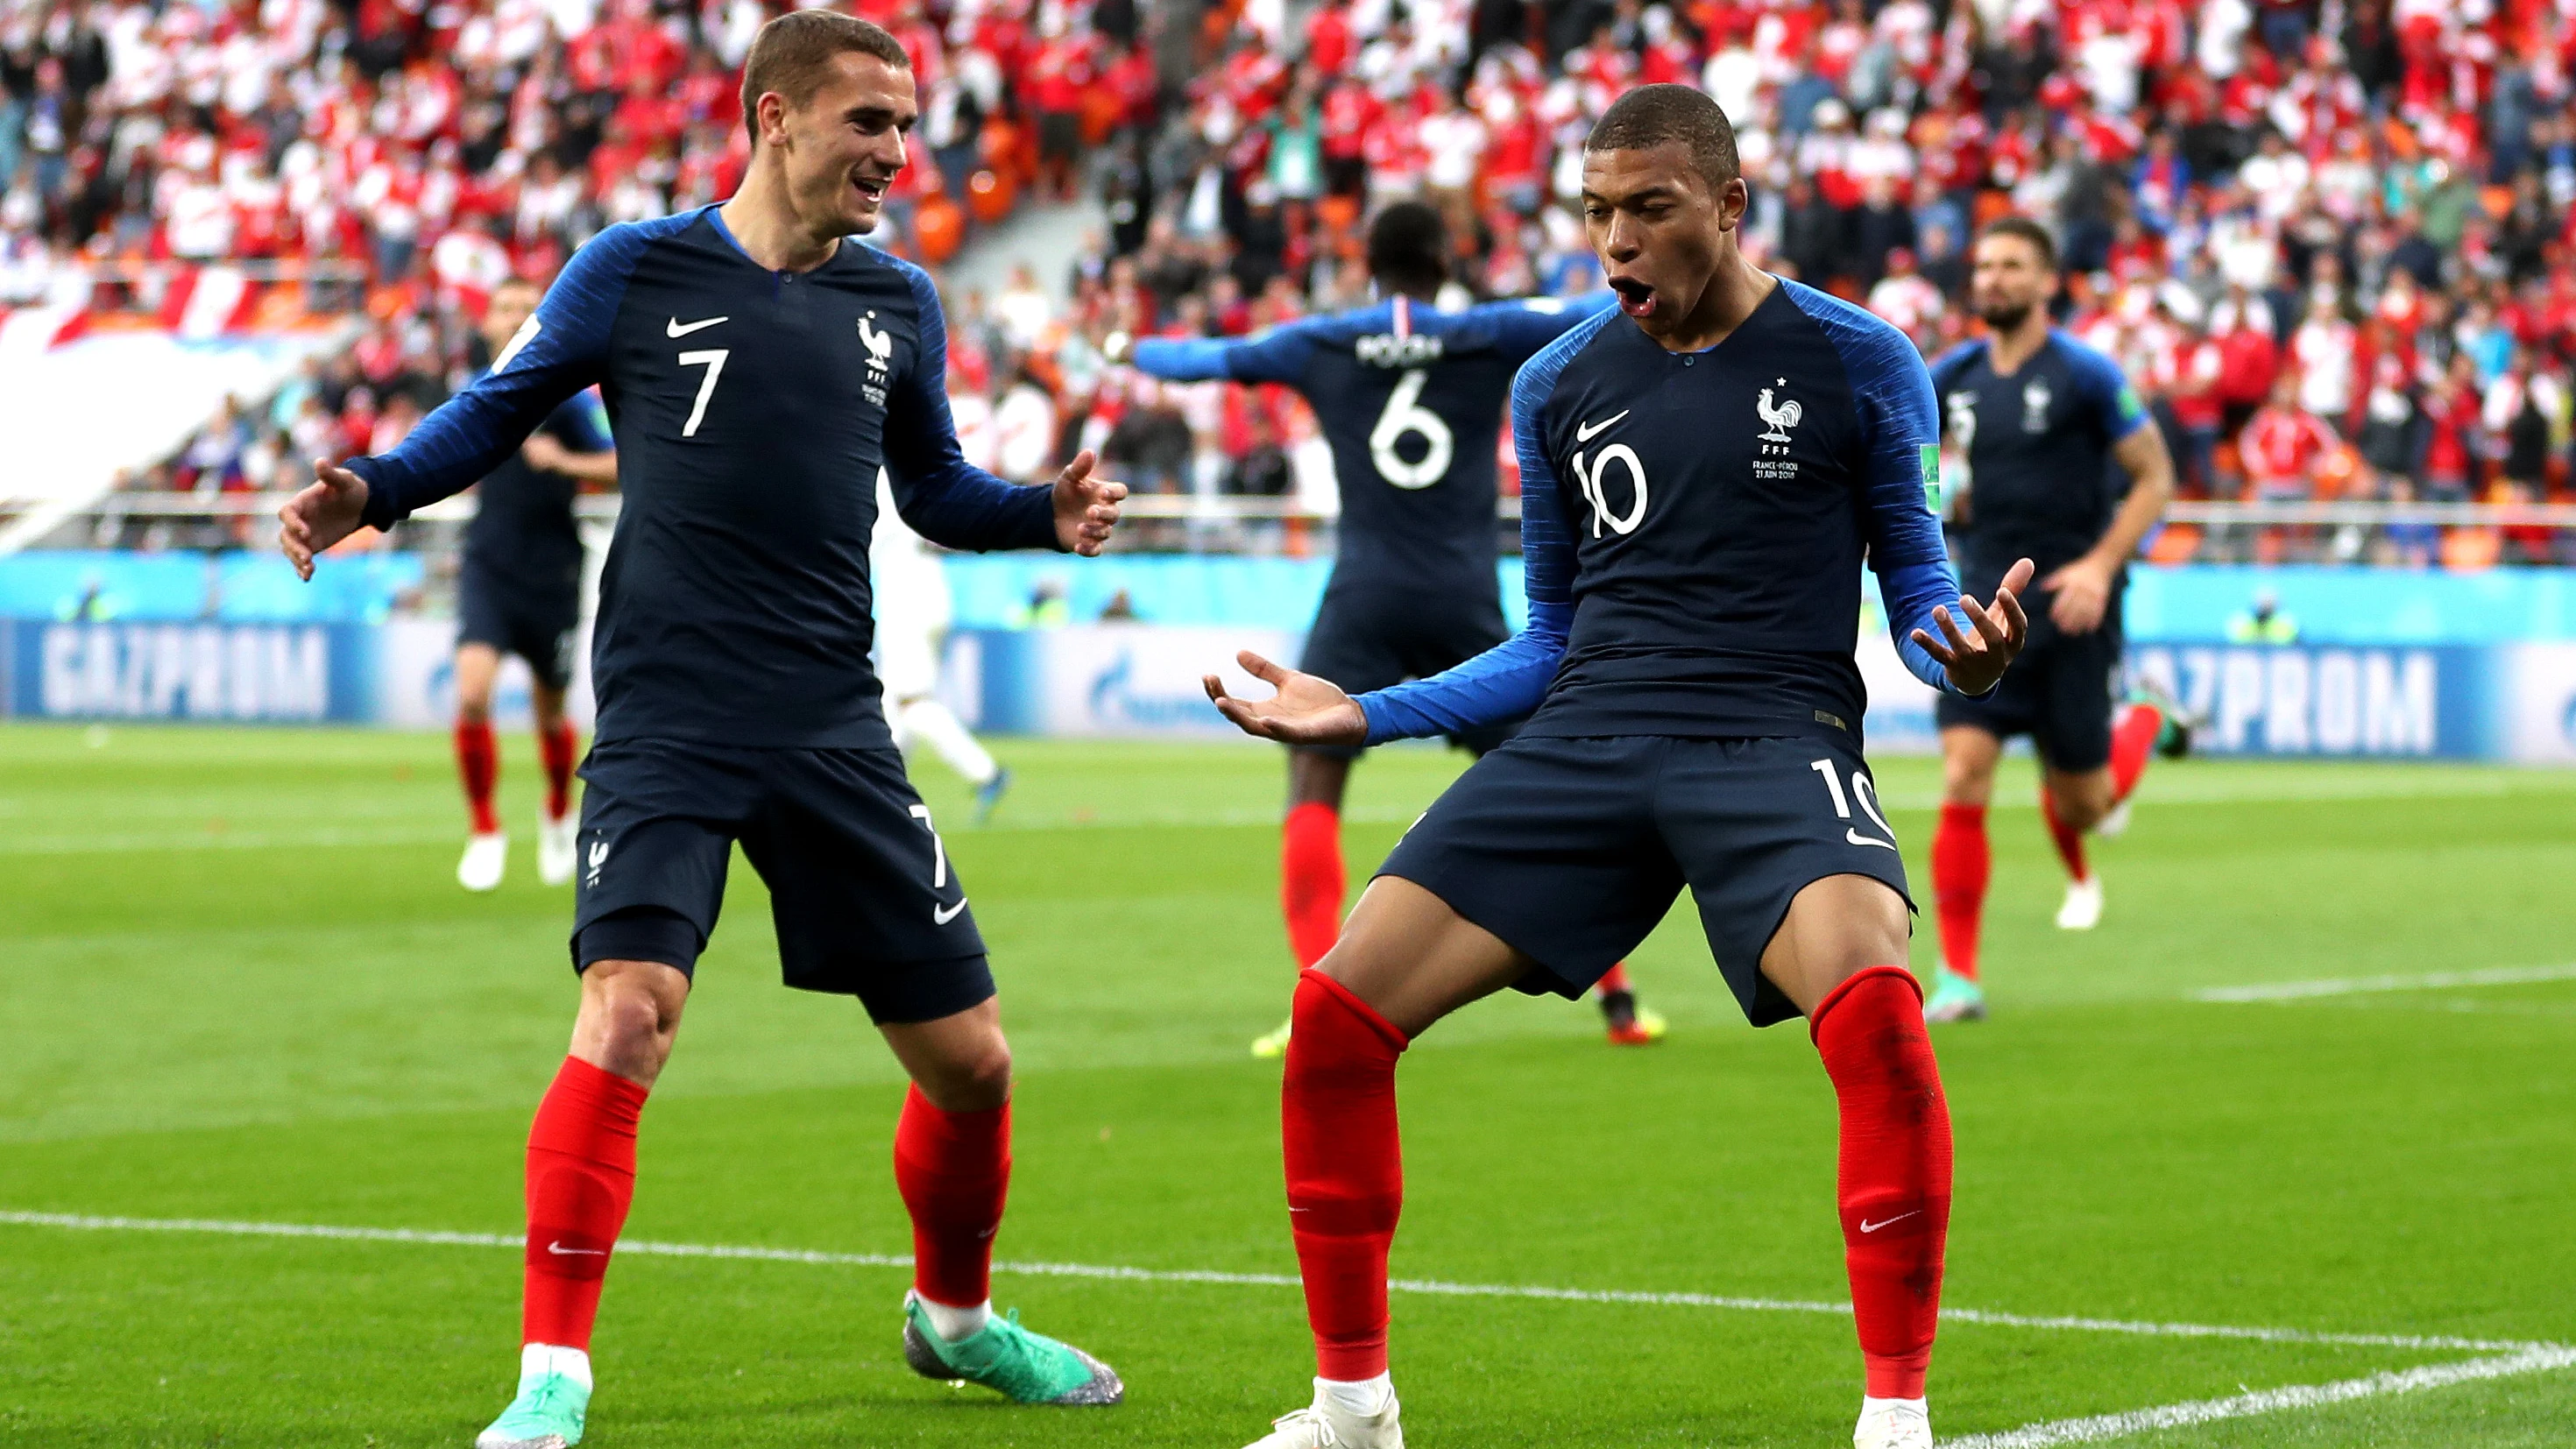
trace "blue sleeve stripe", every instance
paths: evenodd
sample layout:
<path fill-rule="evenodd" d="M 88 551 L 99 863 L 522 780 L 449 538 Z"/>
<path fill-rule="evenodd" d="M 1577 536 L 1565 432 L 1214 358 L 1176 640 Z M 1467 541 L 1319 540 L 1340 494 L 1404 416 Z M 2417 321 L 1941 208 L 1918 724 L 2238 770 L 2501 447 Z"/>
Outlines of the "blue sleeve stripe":
<path fill-rule="evenodd" d="M 1617 313 L 1604 310 L 1563 334 L 1519 370 L 1512 391 L 1512 426 L 1521 473 L 1524 570 L 1530 617 L 1524 629 L 1499 645 L 1439 675 L 1363 695 L 1358 699 L 1369 725 L 1368 743 L 1451 733 L 1526 717 L 1543 701 L 1565 654 L 1572 626 L 1575 547 L 1562 494 L 1546 445 L 1544 409 L 1565 369 Z"/>
<path fill-rule="evenodd" d="M 1910 340 L 1900 331 L 1866 311 L 1797 282 L 1784 281 L 1794 303 L 1821 327 L 1841 358 L 1863 436 L 1865 525 L 1872 569 L 1879 577 L 1891 638 L 1912 674 L 1939 689 L 1951 690 L 1946 671 L 1909 637 L 1919 627 L 1939 638 L 1930 610 L 1959 596 L 1959 587 L 1926 495 L 1927 471 L 1936 468 L 1941 423 L 1930 375 Z"/>

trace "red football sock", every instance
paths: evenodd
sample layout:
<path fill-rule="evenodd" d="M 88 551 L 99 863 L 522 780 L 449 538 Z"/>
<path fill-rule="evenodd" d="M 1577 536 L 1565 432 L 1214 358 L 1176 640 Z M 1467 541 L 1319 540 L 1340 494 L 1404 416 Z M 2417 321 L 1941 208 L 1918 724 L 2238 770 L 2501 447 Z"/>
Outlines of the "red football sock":
<path fill-rule="evenodd" d="M 948 1112 L 934 1105 L 915 1087 L 908 1091 L 897 1129 L 894 1154 L 897 1185 L 913 1224 L 916 1290 L 923 1298 L 949 1307 L 970 1308 L 988 1301 L 992 1242 L 1002 1219 L 1011 1165 L 1009 1104 L 978 1112 Z"/>
<path fill-rule="evenodd" d="M 454 727 L 454 745 L 463 786 L 468 801 L 474 832 L 487 834 L 500 830 L 500 824 L 493 806 L 493 796 L 499 768 L 493 731 L 488 721 L 459 720 Z"/>
<path fill-rule="evenodd" d="M 1987 806 L 1952 803 L 1944 804 L 1931 843 L 1931 866 L 1943 959 L 1953 972 L 1973 980 L 1977 978 L 1982 906 L 1990 880 L 1991 856 L 1986 827 Z"/>
<path fill-rule="evenodd" d="M 2151 757 L 2153 747 L 2163 728 L 2164 718 L 2161 711 L 2151 704 L 2139 703 L 2130 706 L 2114 729 L 2109 760 L 2115 801 L 2125 800 L 2136 787 Z"/>
<path fill-rule="evenodd" d="M 2053 794 L 2043 784 L 2040 795 L 2040 806 L 2046 827 L 2071 880 L 2080 882 L 2089 879 L 2089 870 L 2081 832 L 2061 822 Z"/>
<path fill-rule="evenodd" d="M 1633 991 L 1624 962 L 1613 965 L 1599 980 L 1596 988 L 1604 995 Z"/>
<path fill-rule="evenodd" d="M 1322 802 L 1307 802 L 1292 807 L 1284 824 L 1282 856 L 1282 905 L 1293 955 L 1302 969 L 1319 962 L 1337 941 L 1347 878 L 1340 850 L 1338 810 Z"/>
<path fill-rule="evenodd" d="M 1922 1398 L 1935 1332 L 1952 1185 L 1952 1134 L 1938 1070 L 1922 1017 L 1920 986 L 1902 966 L 1867 967 L 1837 987 L 1815 1010 L 1810 1030 L 1837 1092 L 1840 1111 L 1838 1198 L 1858 1334 L 1865 1362 L 1867 1395 L 1885 1398 Z"/>
<path fill-rule="evenodd" d="M 538 739 L 541 761 L 546 776 L 547 788 L 545 809 L 548 819 L 560 820 L 569 810 L 569 790 L 578 751 L 577 735 L 572 724 L 567 720 L 558 722 L 553 730 L 538 730 Z"/>
<path fill-rule="evenodd" d="M 1292 1233 L 1301 1269 L 1320 1377 L 1340 1381 L 1367 1380 L 1387 1371 L 1387 1260 L 1402 1205 L 1402 1174 L 1394 1070 L 1407 1038 L 1340 983 L 1307 969 L 1296 990 L 1283 1088 L 1283 1143 Z"/>
<path fill-rule="evenodd" d="M 526 1172 L 527 1229 L 522 1341 L 587 1350 L 609 1256 L 626 1217 L 633 1193 L 638 1122 L 648 1088 L 573 1057 L 567 1057 L 540 1105 L 530 1132 Z"/>

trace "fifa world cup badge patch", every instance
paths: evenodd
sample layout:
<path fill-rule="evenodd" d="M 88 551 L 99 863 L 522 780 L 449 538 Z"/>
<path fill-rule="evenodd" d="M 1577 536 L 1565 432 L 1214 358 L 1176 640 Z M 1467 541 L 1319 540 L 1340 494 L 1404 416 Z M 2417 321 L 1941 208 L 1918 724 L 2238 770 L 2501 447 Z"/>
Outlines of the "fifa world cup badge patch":
<path fill-rule="evenodd" d="M 1927 510 L 1937 516 L 1943 512 L 1941 461 L 1937 444 L 1922 444 L 1918 449 L 1923 495 Z"/>

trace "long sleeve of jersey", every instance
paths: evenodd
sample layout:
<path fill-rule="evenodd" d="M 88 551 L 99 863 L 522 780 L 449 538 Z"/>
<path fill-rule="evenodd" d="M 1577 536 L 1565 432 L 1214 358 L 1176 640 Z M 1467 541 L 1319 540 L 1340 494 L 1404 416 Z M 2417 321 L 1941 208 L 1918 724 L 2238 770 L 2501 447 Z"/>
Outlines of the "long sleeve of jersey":
<path fill-rule="evenodd" d="M 1939 488 L 1939 415 L 1931 378 L 1921 358 L 1901 332 L 1883 323 L 1867 331 L 1821 317 L 1843 356 L 1866 439 L 1864 515 L 1870 566 L 1877 577 L 1892 642 L 1911 673 L 1936 689 L 1957 694 L 1944 668 L 1910 636 L 1917 628 L 1941 638 L 1931 610 L 1960 598 L 1960 584 L 1947 556 L 1933 503 Z"/>
<path fill-rule="evenodd" d="M 946 392 L 946 345 L 944 317 L 936 291 L 926 272 L 906 267 L 917 303 L 918 348 L 914 367 L 894 388 L 886 411 L 885 456 L 903 521 L 922 537 L 950 548 L 976 550 L 1061 548 L 1055 527 L 1051 487 L 1014 485 L 966 462 L 958 442 Z"/>
<path fill-rule="evenodd" d="M 347 466 L 368 484 L 364 523 L 385 530 L 423 507 L 463 491 L 509 458 L 558 405 L 603 379 L 609 341 L 622 290 L 651 233 L 640 228 L 620 227 L 607 230 L 576 252 L 528 320 L 485 373 L 431 413 L 387 454 L 350 460 Z"/>
<path fill-rule="evenodd" d="M 1314 346 L 1307 328 L 1316 319 L 1301 319 L 1244 339 L 1141 339 L 1133 345 L 1130 361 L 1137 369 L 1168 382 L 1222 381 L 1295 383 L 1303 376 Z"/>
<path fill-rule="evenodd" d="M 1522 536 L 1529 621 L 1522 630 L 1502 643 L 1442 673 L 1357 697 L 1368 723 L 1368 744 L 1451 733 L 1526 717 L 1543 701 L 1567 650 L 1573 618 L 1574 545 L 1559 484 L 1549 462 L 1540 410 L 1563 365 L 1548 366 L 1549 353 L 1525 366 L 1514 382 L 1511 423 L 1522 480 Z"/>

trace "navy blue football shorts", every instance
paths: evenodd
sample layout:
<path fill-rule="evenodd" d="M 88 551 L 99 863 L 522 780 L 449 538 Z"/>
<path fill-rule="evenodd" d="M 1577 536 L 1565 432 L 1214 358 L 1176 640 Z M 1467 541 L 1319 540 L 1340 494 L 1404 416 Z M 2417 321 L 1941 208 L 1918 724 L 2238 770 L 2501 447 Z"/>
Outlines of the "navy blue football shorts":
<path fill-rule="evenodd" d="M 2109 758 L 2113 718 L 2123 665 L 2121 633 L 2111 622 L 2083 635 L 2064 634 L 2045 621 L 2045 599 L 2035 598 L 2028 606 L 2033 616 L 2033 636 L 1991 695 L 1975 700 L 1944 692 L 1936 700 L 1935 717 L 1938 727 L 1971 726 L 2004 739 L 2027 734 L 2045 763 L 2068 773 L 2085 773 L 2103 766 Z"/>
<path fill-rule="evenodd" d="M 1798 1008 L 1759 971 L 1761 957 L 1799 890 L 1824 877 L 1853 873 L 1883 881 L 1910 903 L 1901 858 L 1859 751 L 1848 736 L 1698 739 L 1651 736 L 1563 738 L 1520 735 L 1478 761 L 1412 826 L 1379 871 L 1412 881 L 1538 963 L 1519 989 L 1578 998 L 1653 931 L 1686 885 L 1694 898 L 1711 952 L 1749 1020 L 1762 1026 L 1799 1016 Z"/>
<path fill-rule="evenodd" d="M 732 847 L 737 842 L 769 890 L 783 977 L 789 987 L 856 996 L 879 1024 L 931 1021 L 979 1004 L 996 994 L 982 940 L 945 850 L 893 747 L 753 750 L 670 740 L 617 740 L 595 746 L 580 772 L 584 782 L 572 951 L 575 970 L 612 958 L 658 961 L 691 973 L 718 919 Z"/>
<path fill-rule="evenodd" d="M 527 662 L 536 680 L 548 689 L 563 690 L 572 678 L 578 621 L 578 596 L 558 590 L 540 591 L 514 587 L 496 573 L 468 564 L 458 575 L 459 644 L 480 643 L 504 655 L 516 654 Z"/>
<path fill-rule="evenodd" d="M 1489 593 L 1452 602 L 1431 602 L 1420 597 L 1328 590 L 1303 647 L 1299 670 L 1326 679 L 1355 695 L 1440 673 L 1503 642 L 1509 636 L 1498 603 Z M 1507 723 L 1451 736 L 1452 742 L 1480 754 L 1499 746 L 1517 727 Z M 1316 754 L 1347 760 L 1359 757 L 1364 747 L 1306 746 Z"/>

